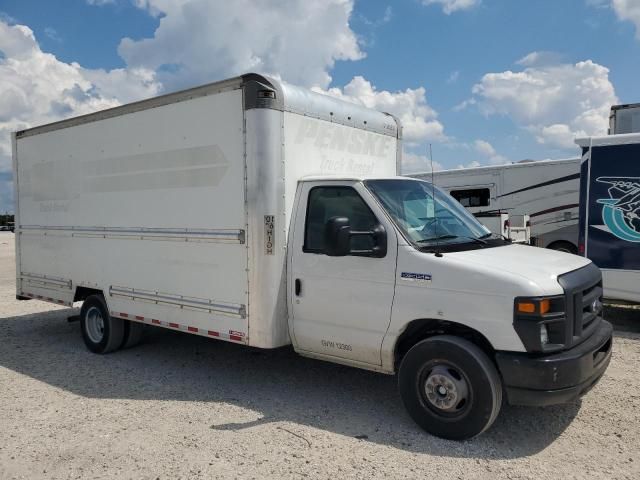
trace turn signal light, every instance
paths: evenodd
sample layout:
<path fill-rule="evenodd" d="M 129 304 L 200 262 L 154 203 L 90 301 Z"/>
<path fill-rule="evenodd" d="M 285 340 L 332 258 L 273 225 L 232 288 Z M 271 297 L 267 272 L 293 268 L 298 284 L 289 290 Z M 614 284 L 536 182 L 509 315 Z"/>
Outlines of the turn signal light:
<path fill-rule="evenodd" d="M 518 311 L 522 313 L 535 313 L 535 304 L 530 302 L 519 302 L 518 305 Z"/>
<path fill-rule="evenodd" d="M 549 312 L 550 310 L 550 300 L 548 299 L 544 299 L 539 302 L 540 310 L 540 314 L 545 314 Z"/>
<path fill-rule="evenodd" d="M 524 301 L 518 302 L 517 306 L 518 312 L 523 313 L 527 313 L 532 314 L 534 313 L 545 314 L 549 312 L 551 308 L 550 302 L 549 298 L 537 301 Z"/>

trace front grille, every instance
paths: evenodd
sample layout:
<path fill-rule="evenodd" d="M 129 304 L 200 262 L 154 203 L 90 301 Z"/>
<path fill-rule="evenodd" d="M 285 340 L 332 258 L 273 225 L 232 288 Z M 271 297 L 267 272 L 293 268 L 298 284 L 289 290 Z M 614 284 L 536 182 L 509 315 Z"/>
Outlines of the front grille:
<path fill-rule="evenodd" d="M 557 279 L 565 291 L 566 316 L 565 347 L 569 348 L 580 343 L 589 337 L 597 327 L 598 320 L 601 316 L 603 291 L 601 271 L 592 263 L 580 269 L 560 276 Z"/>
<path fill-rule="evenodd" d="M 595 321 L 601 313 L 602 307 L 602 298 L 603 294 L 602 283 L 600 280 L 597 284 L 582 291 L 581 295 L 576 295 L 582 315 L 576 315 L 574 331 L 574 335 L 582 336 L 584 334 L 591 331 L 591 328 Z"/>

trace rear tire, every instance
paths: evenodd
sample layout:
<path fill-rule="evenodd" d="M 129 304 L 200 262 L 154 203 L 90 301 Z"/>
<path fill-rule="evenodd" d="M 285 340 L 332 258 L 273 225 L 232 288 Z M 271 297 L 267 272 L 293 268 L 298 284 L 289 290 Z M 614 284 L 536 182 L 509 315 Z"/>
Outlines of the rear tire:
<path fill-rule="evenodd" d="M 127 320 L 128 321 L 124 321 L 124 332 L 122 344 L 120 348 L 124 349 L 133 347 L 140 343 L 143 333 L 145 325 L 141 323 Z"/>
<path fill-rule="evenodd" d="M 416 423 L 428 432 L 439 437 L 455 440 L 469 439 L 480 434 L 489 428 L 497 418 L 502 402 L 502 389 L 501 380 L 496 368 L 487 355 L 476 345 L 462 338 L 446 335 L 442 335 L 426 339 L 413 346 L 402 360 L 399 372 L 399 389 L 404 404 L 409 414 Z"/>
<path fill-rule="evenodd" d="M 571 243 L 567 241 L 558 241 L 549 245 L 547 248 L 562 252 L 569 253 L 576 255 L 578 251 L 577 247 Z"/>
<path fill-rule="evenodd" d="M 86 346 L 91 352 L 102 354 L 108 353 L 118 349 L 122 345 L 124 336 L 124 320 L 110 316 L 106 303 L 102 295 L 91 295 L 84 300 L 81 310 L 80 317 L 81 332 Z"/>

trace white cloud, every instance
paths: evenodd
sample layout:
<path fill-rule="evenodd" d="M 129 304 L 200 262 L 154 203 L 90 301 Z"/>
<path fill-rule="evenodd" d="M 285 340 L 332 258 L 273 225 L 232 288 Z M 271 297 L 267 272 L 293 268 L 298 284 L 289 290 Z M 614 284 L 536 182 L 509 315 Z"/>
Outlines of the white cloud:
<path fill-rule="evenodd" d="M 562 57 L 558 52 L 548 51 L 534 51 L 525 56 L 516 62 L 516 64 L 526 67 L 544 66 L 548 66 L 561 63 Z"/>
<path fill-rule="evenodd" d="M 620 21 L 630 21 L 635 25 L 637 38 L 640 39 L 640 2 L 637 0 L 586 0 L 586 3 L 590 6 L 601 9 L 612 8 Z"/>
<path fill-rule="evenodd" d="M 360 104 L 364 106 L 396 115 L 401 121 L 403 128 L 403 137 L 406 143 L 411 144 L 417 142 L 430 141 L 444 141 L 448 138 L 444 133 L 444 127 L 437 119 L 437 113 L 427 104 L 425 88 L 421 87 L 414 89 L 407 89 L 403 91 L 391 92 L 384 90 L 378 90 L 367 80 L 360 76 L 356 76 L 343 88 L 331 88 L 327 91 L 316 88 L 317 90 L 345 100 Z"/>
<path fill-rule="evenodd" d="M 456 167 L 456 169 L 461 169 L 474 168 L 482 166 L 482 165 L 479 161 L 475 160 L 465 164 L 458 164 Z"/>
<path fill-rule="evenodd" d="M 538 143 L 566 149 L 574 148 L 575 144 L 573 140 L 576 136 L 582 136 L 587 134 L 583 131 L 573 132 L 568 124 L 554 124 L 533 129 L 536 139 Z"/>
<path fill-rule="evenodd" d="M 160 86 L 154 81 L 153 72 L 141 70 L 116 70 L 110 71 L 85 69 L 76 63 L 61 62 L 53 55 L 42 51 L 31 29 L 22 25 L 12 25 L 0 20 L 0 117 L 0 179 L 4 179 L 0 199 L 0 210 L 12 208 L 11 187 L 7 178 L 11 170 L 10 132 L 54 121 L 64 117 L 79 115 L 118 105 L 122 102 L 156 94 Z"/>
<path fill-rule="evenodd" d="M 422 0 L 422 5 L 431 5 L 436 4 L 441 5 L 444 13 L 448 15 L 456 11 L 462 10 L 466 10 L 474 7 L 480 4 L 482 0 Z"/>
<path fill-rule="evenodd" d="M 390 5 L 385 8 L 385 11 L 382 20 L 377 24 L 385 24 L 391 21 L 393 15 L 393 11 L 391 6 Z"/>
<path fill-rule="evenodd" d="M 403 151 L 402 158 L 401 174 L 410 174 L 431 172 L 431 162 L 426 155 Z M 433 163 L 433 170 L 436 171 L 443 170 L 443 166 L 439 162 L 435 161 Z"/>
<path fill-rule="evenodd" d="M 349 26 L 349 20 L 353 7 L 353 0 L 328 0 L 320 2 L 301 0 L 290 1 L 238 0 L 230 2 L 199 0 L 136 0 L 135 4 L 155 15 L 163 15 L 153 37 L 139 40 L 123 38 L 117 50 L 129 67 L 157 70 L 159 78 L 168 90 L 198 84 L 252 71 L 280 76 L 290 82 L 298 85 L 327 87 L 332 79 L 329 73 L 337 60 L 358 60 L 364 57 L 356 36 Z"/>
<path fill-rule="evenodd" d="M 90 5 L 101 6 L 103 6 L 109 4 L 114 4 L 116 0 L 86 0 L 86 3 Z"/>
<path fill-rule="evenodd" d="M 487 73 L 473 88 L 473 100 L 485 115 L 504 115 L 509 117 L 518 125 L 531 132 L 539 143 L 552 147 L 566 149 L 573 148 L 573 137 L 587 135 L 605 135 L 607 130 L 610 105 L 618 103 L 614 88 L 609 79 L 608 68 L 588 60 L 574 64 L 543 65 L 527 68 L 520 72 L 507 71 L 498 73 Z"/>
<path fill-rule="evenodd" d="M 460 71 L 456 70 L 452 72 L 451 73 L 447 79 L 447 83 L 450 84 L 456 83 L 458 80 L 460 75 Z"/>
<path fill-rule="evenodd" d="M 470 98 L 466 100 L 465 100 L 458 104 L 453 107 L 453 111 L 458 112 L 465 110 L 467 107 L 472 106 L 477 104 L 477 102 L 475 98 Z"/>
<path fill-rule="evenodd" d="M 372 20 L 365 16 L 360 13 L 358 17 L 363 23 L 369 27 L 377 28 L 390 22 L 393 16 L 393 10 L 391 6 L 387 6 L 384 11 L 383 16 L 377 19 Z"/>
<path fill-rule="evenodd" d="M 620 20 L 631 21 L 635 25 L 637 38 L 640 39 L 640 2 L 637 0 L 611 0 L 613 9 Z"/>
<path fill-rule="evenodd" d="M 62 39 L 58 33 L 54 28 L 50 27 L 46 27 L 44 30 L 45 35 L 52 40 L 57 41 L 55 42 L 60 42 L 63 40 Z"/>
<path fill-rule="evenodd" d="M 485 140 L 478 139 L 474 142 L 473 146 L 476 151 L 481 155 L 489 160 L 491 164 L 503 164 L 508 163 L 507 158 L 497 153 L 495 149 L 492 144 Z M 473 163 L 478 163 L 478 167 L 479 165 L 478 161 Z"/>

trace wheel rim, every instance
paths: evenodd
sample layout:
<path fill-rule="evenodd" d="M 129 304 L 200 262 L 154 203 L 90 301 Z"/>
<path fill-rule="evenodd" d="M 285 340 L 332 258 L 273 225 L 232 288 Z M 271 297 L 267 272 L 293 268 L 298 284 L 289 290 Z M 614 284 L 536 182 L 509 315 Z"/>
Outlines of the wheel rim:
<path fill-rule="evenodd" d="M 440 416 L 455 417 L 463 415 L 468 411 L 471 404 L 472 398 L 472 392 L 466 375 L 456 366 L 447 362 L 440 362 L 428 364 L 423 371 L 420 379 L 421 391 L 425 405 Z"/>
<path fill-rule="evenodd" d="M 96 307 L 91 307 L 87 312 L 85 318 L 85 328 L 87 335 L 92 342 L 97 344 L 101 342 L 104 336 L 104 319 L 100 310 Z"/>

